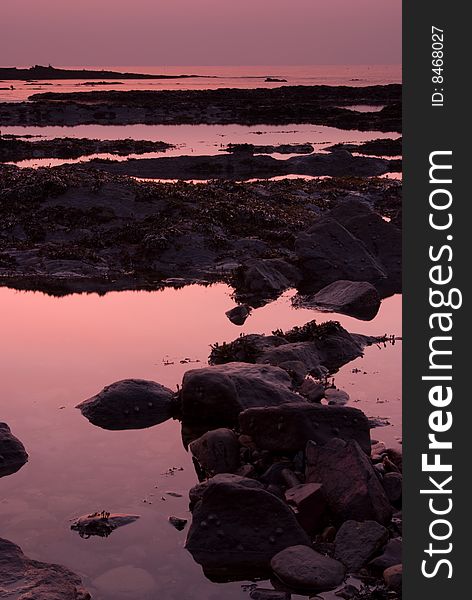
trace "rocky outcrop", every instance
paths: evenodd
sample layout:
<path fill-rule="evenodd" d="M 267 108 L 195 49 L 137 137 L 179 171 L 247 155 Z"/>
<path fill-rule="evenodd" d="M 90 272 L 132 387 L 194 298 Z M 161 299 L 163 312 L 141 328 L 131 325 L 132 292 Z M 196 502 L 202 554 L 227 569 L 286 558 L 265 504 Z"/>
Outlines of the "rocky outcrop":
<path fill-rule="evenodd" d="M 315 294 L 306 296 L 300 295 L 294 298 L 293 302 L 296 307 L 307 308 L 328 312 L 333 312 L 345 314 L 363 320 L 372 320 L 377 314 L 380 307 L 381 300 L 378 291 L 371 283 L 364 281 L 353 281 L 339 280 L 323 288 Z"/>
<path fill-rule="evenodd" d="M 22 443 L 12 434 L 10 429 L 6 423 L 0 423 L 0 477 L 10 475 L 16 472 L 24 466 L 28 460 L 28 455 Z"/>
<path fill-rule="evenodd" d="M 83 588 L 81 578 L 63 566 L 45 563 L 29 559 L 23 553 L 20 547 L 9 541 L 0 538 L 0 579 L 1 597 L 7 600 L 29 599 L 33 600 L 90 600 L 92 596 Z"/>
<path fill-rule="evenodd" d="M 251 364 L 235 362 L 187 371 L 183 379 L 181 394 L 181 406 L 183 418 L 190 420 L 203 421 L 221 426 L 236 424 L 239 413 L 251 407 L 276 406 L 281 404 L 300 401 L 301 397 L 291 390 L 291 377 L 282 369 L 268 365 Z"/>
<path fill-rule="evenodd" d="M 237 435 L 230 429 L 222 428 L 210 431 L 191 443 L 189 447 L 192 454 L 196 460 L 202 472 L 208 476 L 211 476 L 222 473 L 234 473 L 240 465 L 240 448 Z"/>
<path fill-rule="evenodd" d="M 287 547 L 295 545 L 309 545 L 310 540 L 298 523 L 290 508 L 281 500 L 263 489 L 243 485 L 239 482 L 211 482 L 206 488 L 199 502 L 194 509 L 192 523 L 188 536 L 186 546 L 196 561 L 207 570 L 216 571 L 220 569 L 266 569 L 274 555 Z"/>
<path fill-rule="evenodd" d="M 250 408 L 241 413 L 239 419 L 241 432 L 250 436 L 258 448 L 276 452 L 296 452 L 305 449 L 306 444 L 311 440 L 317 444 L 322 445 L 326 444 L 334 438 L 340 438 L 346 441 L 355 440 L 366 455 L 370 455 L 370 432 L 368 420 L 362 411 L 349 407 L 323 406 L 318 404 L 304 403 L 294 403 L 276 407 Z M 313 478 L 309 480 L 315 483 L 323 483 Z"/>
<path fill-rule="evenodd" d="M 332 590 L 342 583 L 344 578 L 345 570 L 342 564 L 338 561 L 324 555 L 306 546 L 294 546 L 286 549 L 278 553 L 271 561 L 271 567 L 276 576 L 285 584 L 296 590 L 304 590 L 314 592 L 320 592 Z"/>
<path fill-rule="evenodd" d="M 296 286 L 300 280 L 301 276 L 297 269 L 285 261 L 280 259 L 263 259 L 249 261 L 240 269 L 236 276 L 238 283 L 238 296 L 245 294 L 249 296 L 255 296 L 258 298 L 278 296 L 282 292 L 290 287 Z"/>
<path fill-rule="evenodd" d="M 361 521 L 372 520 L 384 525 L 389 524 L 392 514 L 392 509 L 390 503 L 369 459 L 355 440 L 346 441 L 339 439 L 333 439 L 324 445 L 316 445 L 309 441 L 306 450 L 306 482 L 322 483 L 324 493 L 331 513 L 335 521 L 339 523 L 349 520 Z"/>
<path fill-rule="evenodd" d="M 81 412 L 91 423 L 104 429 L 117 430 L 146 428 L 164 422 L 174 415 L 173 391 L 156 382 L 136 379 L 129 379 L 116 382 L 106 387 L 96 395 L 84 401 L 77 406 Z"/>

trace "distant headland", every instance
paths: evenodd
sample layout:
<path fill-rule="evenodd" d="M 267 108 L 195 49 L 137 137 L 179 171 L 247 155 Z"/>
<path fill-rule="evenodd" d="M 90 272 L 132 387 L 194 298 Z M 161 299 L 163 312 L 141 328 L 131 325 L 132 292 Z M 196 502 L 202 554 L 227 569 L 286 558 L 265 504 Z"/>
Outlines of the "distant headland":
<path fill-rule="evenodd" d="M 105 70 L 71 69 L 66 69 L 56 68 L 51 65 L 47 66 L 36 65 L 29 68 L 0 67 L 0 79 L 5 80 L 65 80 L 98 79 L 102 80 L 111 79 L 180 79 L 204 77 L 205 76 L 192 74 L 172 75 L 120 72 Z"/>

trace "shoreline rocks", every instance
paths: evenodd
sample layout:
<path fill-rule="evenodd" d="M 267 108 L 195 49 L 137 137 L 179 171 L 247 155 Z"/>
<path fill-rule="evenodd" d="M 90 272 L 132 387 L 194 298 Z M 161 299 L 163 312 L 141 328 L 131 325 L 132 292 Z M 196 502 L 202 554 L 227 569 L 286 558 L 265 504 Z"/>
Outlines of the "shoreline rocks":
<path fill-rule="evenodd" d="M 20 470 L 28 461 L 28 455 L 24 446 L 21 441 L 12 434 L 9 426 L 5 423 L 0 423 L 0 478 L 6 476 L 13 474 Z"/>

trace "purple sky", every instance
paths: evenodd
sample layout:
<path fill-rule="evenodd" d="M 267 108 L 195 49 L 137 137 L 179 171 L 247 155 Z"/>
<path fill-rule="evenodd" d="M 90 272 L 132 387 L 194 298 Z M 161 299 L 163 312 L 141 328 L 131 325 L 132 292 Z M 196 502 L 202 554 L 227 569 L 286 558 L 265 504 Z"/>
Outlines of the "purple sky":
<path fill-rule="evenodd" d="M 70 65 L 220 65 L 397 64 L 401 62 L 401 0 L 1 0 L 0 63 L 4 66 L 39 64 Z"/>

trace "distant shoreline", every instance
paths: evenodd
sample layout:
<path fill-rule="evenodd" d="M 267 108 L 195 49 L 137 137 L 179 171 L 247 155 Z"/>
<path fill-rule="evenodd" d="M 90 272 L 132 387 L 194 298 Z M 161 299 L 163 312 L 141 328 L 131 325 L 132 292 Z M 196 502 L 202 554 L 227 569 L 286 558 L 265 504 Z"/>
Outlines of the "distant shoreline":
<path fill-rule="evenodd" d="M 142 79 L 165 79 L 212 78 L 217 78 L 217 76 L 211 76 L 191 74 L 169 75 L 122 72 L 106 70 L 70 69 L 63 69 L 50 66 L 44 66 L 36 65 L 29 68 L 5 67 L 0 67 L 0 79 L 7 80 L 25 81 L 32 80 L 80 80 L 95 79 L 99 80 L 116 79 L 129 79 L 133 80 Z"/>

